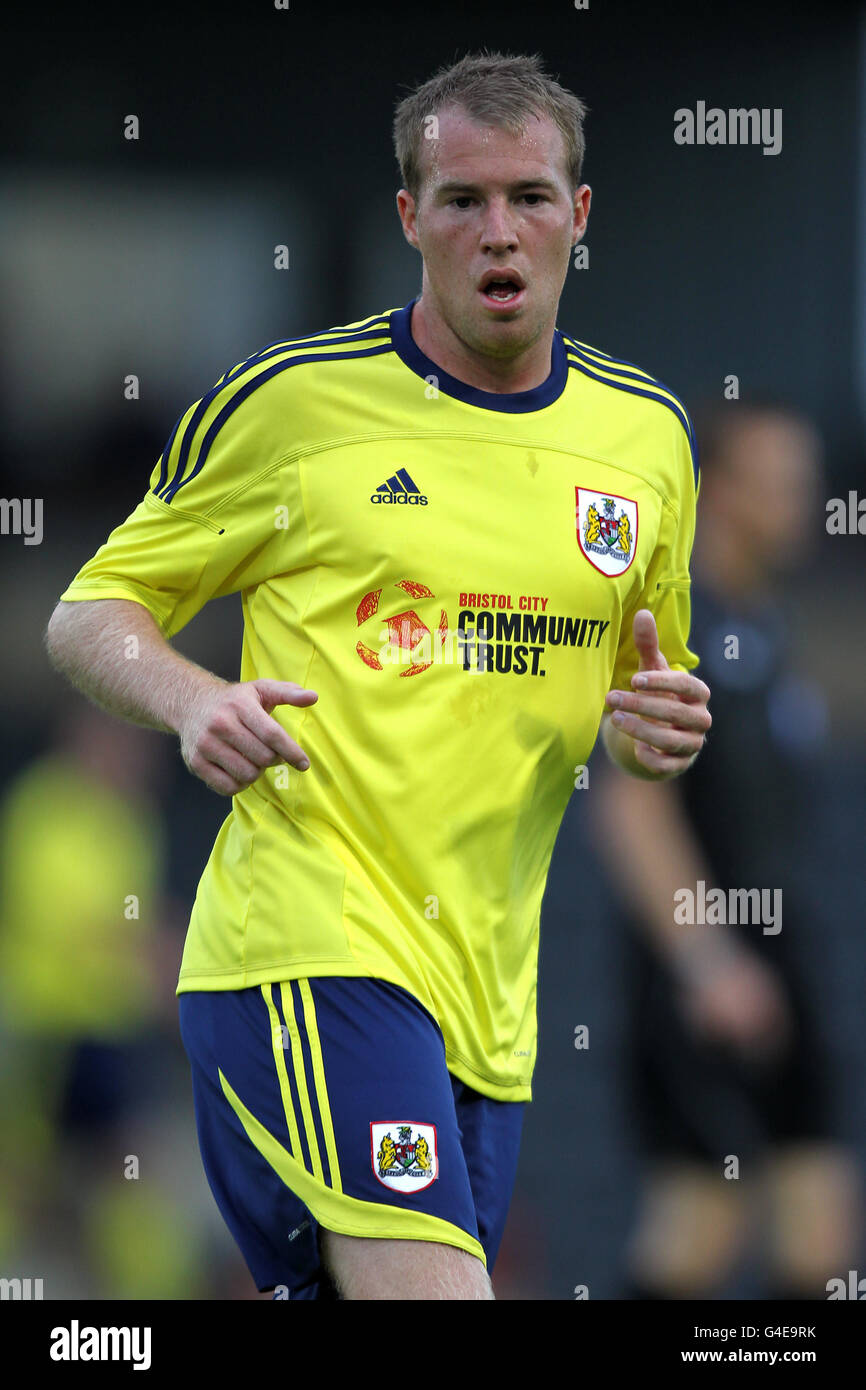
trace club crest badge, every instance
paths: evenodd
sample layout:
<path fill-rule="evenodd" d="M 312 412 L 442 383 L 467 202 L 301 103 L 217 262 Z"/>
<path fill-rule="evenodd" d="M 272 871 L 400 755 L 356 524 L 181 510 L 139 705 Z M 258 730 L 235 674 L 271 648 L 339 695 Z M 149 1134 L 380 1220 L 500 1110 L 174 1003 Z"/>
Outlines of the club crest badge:
<path fill-rule="evenodd" d="M 578 543 L 584 555 L 595 568 L 607 576 L 622 575 L 630 566 L 635 556 L 638 530 L 638 502 L 611 494 L 602 493 L 576 486 L 576 530 Z"/>
<path fill-rule="evenodd" d="M 403 1193 L 420 1192 L 433 1183 L 438 1176 L 438 1158 L 435 1125 L 397 1122 L 372 1122 L 371 1127 L 371 1155 L 373 1170 L 377 1178 L 383 1185 Z"/>

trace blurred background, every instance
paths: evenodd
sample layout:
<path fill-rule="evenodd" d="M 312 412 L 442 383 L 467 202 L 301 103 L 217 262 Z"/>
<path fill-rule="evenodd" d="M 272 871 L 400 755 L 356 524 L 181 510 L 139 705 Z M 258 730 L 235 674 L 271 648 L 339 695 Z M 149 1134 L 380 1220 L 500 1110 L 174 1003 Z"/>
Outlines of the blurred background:
<path fill-rule="evenodd" d="M 557 321 L 562 329 L 666 381 L 699 417 L 706 457 L 695 564 L 695 638 L 717 718 L 701 774 L 686 789 L 624 784 L 594 755 L 587 788 L 575 791 L 558 840 L 542 917 L 538 1063 L 514 1201 L 495 1279 L 499 1298 L 825 1298 L 826 1279 L 866 1268 L 861 1182 L 866 1164 L 866 884 L 862 870 L 866 793 L 866 538 L 826 532 L 827 499 L 866 495 L 866 15 L 863 5 L 544 4 L 416 7 L 186 4 L 114 7 L 97 20 L 51 4 L 4 24 L 9 67 L 0 126 L 0 495 L 43 500 L 41 540 L 1 534 L 3 661 L 0 665 L 0 1276 L 43 1278 L 45 1298 L 259 1298 L 209 1193 L 198 1154 L 188 1067 L 179 1037 L 174 991 L 188 909 L 227 804 L 187 774 L 173 739 L 104 717 L 51 671 L 41 638 L 59 592 L 140 497 L 175 418 L 229 367 L 271 340 L 300 336 L 406 303 L 420 288 L 420 263 L 399 230 L 390 119 L 404 92 L 467 51 L 539 52 L 552 73 L 588 103 L 586 178 L 593 190 L 586 269 L 570 269 Z M 672 931 L 671 891 L 699 879 L 721 886 L 783 889 L 784 930 Z M 675 144 L 674 110 L 706 106 L 782 108 L 782 151 Z M 238 595 L 212 604 L 177 638 L 177 649 L 230 679 L 238 676 L 242 611 Z M 289 269 L 274 269 L 274 246 L 288 246 Z"/>

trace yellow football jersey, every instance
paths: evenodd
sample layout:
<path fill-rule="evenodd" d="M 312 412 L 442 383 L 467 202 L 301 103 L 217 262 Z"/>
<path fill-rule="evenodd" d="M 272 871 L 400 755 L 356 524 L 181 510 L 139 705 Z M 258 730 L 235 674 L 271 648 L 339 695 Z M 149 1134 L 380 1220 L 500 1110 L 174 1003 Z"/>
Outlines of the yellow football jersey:
<path fill-rule="evenodd" d="M 270 768 L 234 799 L 198 886 L 177 991 L 234 989 L 310 975 L 373 976 L 404 986 L 439 1020 L 451 1073 L 486 1095 L 529 1100 L 536 1045 L 536 979 L 540 908 L 553 847 L 566 806 L 596 738 L 608 688 L 625 687 L 637 668 L 631 618 L 639 606 L 652 609 L 669 665 L 692 670 L 698 659 L 689 649 L 689 561 L 694 532 L 697 467 L 691 423 L 680 400 L 650 375 L 555 330 L 548 380 L 532 390 L 500 395 L 465 385 L 423 355 L 410 334 L 412 303 L 368 319 L 265 348 L 231 370 L 177 421 L 142 501 L 73 580 L 62 599 L 128 598 L 148 607 L 169 639 L 212 597 L 240 591 L 245 622 L 240 679 L 289 679 L 319 693 L 314 706 L 278 706 L 273 715 L 309 754 L 311 769 Z"/>

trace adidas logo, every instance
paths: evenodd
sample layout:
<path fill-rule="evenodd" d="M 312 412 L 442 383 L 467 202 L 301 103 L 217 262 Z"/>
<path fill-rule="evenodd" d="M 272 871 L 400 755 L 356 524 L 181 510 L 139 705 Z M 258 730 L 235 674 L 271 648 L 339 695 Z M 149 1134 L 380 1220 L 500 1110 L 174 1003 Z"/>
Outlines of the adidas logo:
<path fill-rule="evenodd" d="M 384 483 L 377 488 L 376 492 L 371 495 L 370 501 L 375 504 L 428 505 L 428 499 L 426 495 L 421 494 L 417 486 L 405 468 L 401 468 Z"/>

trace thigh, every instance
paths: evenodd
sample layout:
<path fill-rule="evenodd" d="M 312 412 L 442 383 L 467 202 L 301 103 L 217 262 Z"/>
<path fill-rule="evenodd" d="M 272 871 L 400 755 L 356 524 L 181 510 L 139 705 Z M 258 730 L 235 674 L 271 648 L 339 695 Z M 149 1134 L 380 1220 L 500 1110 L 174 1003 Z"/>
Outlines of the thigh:
<path fill-rule="evenodd" d="M 214 1194 L 260 1288 L 286 1288 L 290 1297 L 326 1297 L 320 1251 L 319 1228 L 354 1237 L 419 1241 L 450 1245 L 484 1262 L 471 1183 L 462 1148 L 451 1078 L 446 1067 L 442 1035 L 430 1014 L 407 991 L 383 981 L 364 978 L 317 977 L 228 992 L 196 992 L 180 996 L 182 1035 L 192 1063 L 197 1122 L 205 1169 Z"/>
<path fill-rule="evenodd" d="M 449 1300 L 472 1301 L 493 1299 L 492 1285 L 480 1259 L 452 1245 L 411 1240 L 373 1239 L 347 1236 L 323 1229 L 320 1233 L 324 1262 L 342 1298 L 350 1300 Z"/>

